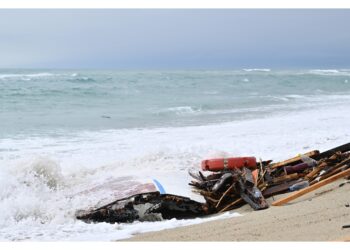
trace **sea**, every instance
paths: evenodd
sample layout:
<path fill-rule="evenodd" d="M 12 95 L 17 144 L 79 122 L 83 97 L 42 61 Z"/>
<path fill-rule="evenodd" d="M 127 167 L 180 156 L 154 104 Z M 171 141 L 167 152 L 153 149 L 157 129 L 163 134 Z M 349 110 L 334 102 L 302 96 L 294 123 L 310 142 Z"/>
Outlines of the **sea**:
<path fill-rule="evenodd" d="M 84 191 L 122 177 L 144 179 L 158 179 L 168 193 L 178 194 L 191 193 L 189 171 L 199 171 L 201 160 L 218 157 L 239 156 L 254 156 L 258 159 L 279 161 L 315 149 L 322 151 L 350 141 L 350 69 L 314 69 L 292 70 L 258 69 L 175 71 L 63 70 L 29 70 L 1 69 L 0 74 L 0 241 L 109 241 L 127 238 L 139 233 L 205 222 L 211 220 L 239 216 L 233 211 L 212 217 L 189 220 L 172 220 L 156 222 L 136 222 L 129 224 L 85 223 L 74 218 L 76 211 L 95 206 L 102 198 L 93 193 Z"/>

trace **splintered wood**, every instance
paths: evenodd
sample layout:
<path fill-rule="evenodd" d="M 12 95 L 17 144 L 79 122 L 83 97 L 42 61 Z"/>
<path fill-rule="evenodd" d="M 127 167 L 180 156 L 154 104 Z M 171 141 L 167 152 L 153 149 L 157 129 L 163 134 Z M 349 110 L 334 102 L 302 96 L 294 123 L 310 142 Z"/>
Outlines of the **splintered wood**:
<path fill-rule="evenodd" d="M 211 210 L 215 212 L 222 212 L 233 208 L 237 205 L 242 202 L 248 203 L 254 210 L 258 210 L 268 208 L 268 205 L 261 192 L 256 185 L 257 183 L 252 170 L 244 167 L 245 168 L 239 169 L 225 170 L 211 174 L 206 177 L 200 173 L 196 176 L 192 172 L 191 176 L 195 178 L 190 184 L 194 187 L 196 191 L 202 195 L 208 204 Z"/>
<path fill-rule="evenodd" d="M 206 176 L 200 171 L 196 174 L 190 173 L 194 180 L 189 184 L 194 187 L 194 191 L 200 193 L 204 198 L 209 208 L 213 212 L 224 212 L 238 207 L 247 203 L 255 210 L 269 208 L 265 198 L 280 194 L 296 191 L 286 198 L 273 202 L 272 205 L 282 205 L 294 199 L 319 188 L 340 178 L 350 176 L 350 143 L 348 143 L 320 153 L 317 149 L 280 162 L 274 163 L 271 161 L 259 161 L 255 169 L 249 168 L 245 168 L 223 169 L 222 171 L 212 172 Z M 253 170 L 257 172 L 252 174 Z"/>
<path fill-rule="evenodd" d="M 257 165 L 255 157 L 230 158 L 231 163 L 226 159 L 216 159 L 208 163 L 219 164 L 214 166 L 215 172 L 209 171 L 205 174 L 200 171 L 190 174 L 193 178 L 190 184 L 196 192 L 204 197 L 205 203 L 198 202 L 186 197 L 170 194 L 161 194 L 157 191 L 149 192 L 142 192 L 131 196 L 116 200 L 96 209 L 77 211 L 76 218 L 88 222 L 100 222 L 117 223 L 138 221 L 151 221 L 175 218 L 179 219 L 194 218 L 231 210 L 248 203 L 255 211 L 270 207 L 264 198 L 280 194 L 295 191 L 288 196 L 276 201 L 271 205 L 279 206 L 341 178 L 350 177 L 350 143 L 320 153 L 316 150 L 276 163 L 270 161 L 259 161 Z"/>

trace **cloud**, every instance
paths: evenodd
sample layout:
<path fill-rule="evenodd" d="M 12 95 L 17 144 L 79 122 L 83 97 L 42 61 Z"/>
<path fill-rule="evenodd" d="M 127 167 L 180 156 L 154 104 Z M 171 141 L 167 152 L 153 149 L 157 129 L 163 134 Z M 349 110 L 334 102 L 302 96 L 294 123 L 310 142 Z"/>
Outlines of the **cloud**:
<path fill-rule="evenodd" d="M 125 10 L 121 9 L 99 10 L 30 10 L 9 10 L 0 10 L 0 67 L 95 68 L 124 68 L 133 69 L 148 68 L 152 69 L 171 68 L 223 68 L 259 66 L 274 67 L 317 67 L 331 65 L 338 66 L 349 66 L 347 55 L 350 51 L 350 33 L 346 32 L 350 21 L 350 10 L 222 10 L 218 9 L 208 10 Z"/>

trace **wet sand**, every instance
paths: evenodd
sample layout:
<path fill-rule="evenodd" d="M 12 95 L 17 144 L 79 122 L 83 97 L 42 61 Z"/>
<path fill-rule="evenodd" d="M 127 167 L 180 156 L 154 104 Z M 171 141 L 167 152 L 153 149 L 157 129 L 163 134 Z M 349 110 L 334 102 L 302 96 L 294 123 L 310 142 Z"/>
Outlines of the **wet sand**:
<path fill-rule="evenodd" d="M 347 183 L 341 187 L 338 185 L 347 181 L 342 179 L 332 183 L 299 198 L 283 206 L 277 207 L 272 206 L 268 209 L 260 211 L 254 211 L 247 205 L 235 210 L 245 216 L 220 220 L 189 226 L 136 235 L 132 238 L 125 240 L 130 241 L 339 241 L 350 240 L 350 228 L 342 229 L 342 226 L 350 224 L 350 207 L 344 206 L 350 203 L 350 183 Z M 286 196 L 286 194 L 268 198 L 269 205 L 274 200 Z"/>

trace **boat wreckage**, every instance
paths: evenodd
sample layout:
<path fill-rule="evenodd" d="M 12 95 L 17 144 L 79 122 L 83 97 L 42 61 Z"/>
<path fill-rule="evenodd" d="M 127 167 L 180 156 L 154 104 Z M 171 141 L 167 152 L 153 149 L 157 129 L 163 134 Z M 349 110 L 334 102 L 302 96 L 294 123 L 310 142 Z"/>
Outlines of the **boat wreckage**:
<path fill-rule="evenodd" d="M 350 178 L 350 143 L 320 153 L 317 149 L 287 160 L 275 163 L 271 160 L 265 161 L 256 161 L 256 157 L 237 157 L 221 159 L 214 159 L 204 160 L 201 165 L 202 171 L 188 173 L 194 179 L 188 184 L 193 187 L 193 191 L 199 194 L 204 198 L 205 202 L 199 202 L 186 197 L 161 192 L 155 190 L 134 194 L 125 198 L 117 199 L 112 202 L 94 209 L 83 210 L 76 212 L 76 218 L 88 222 L 129 223 L 135 221 L 155 221 L 167 219 L 187 219 L 206 216 L 235 209 L 245 204 L 249 204 L 253 210 L 267 209 L 269 205 L 265 199 L 274 195 L 292 192 L 286 197 L 272 202 L 272 206 L 279 206 L 341 178 Z M 143 187 L 143 191 L 150 190 Z"/>

